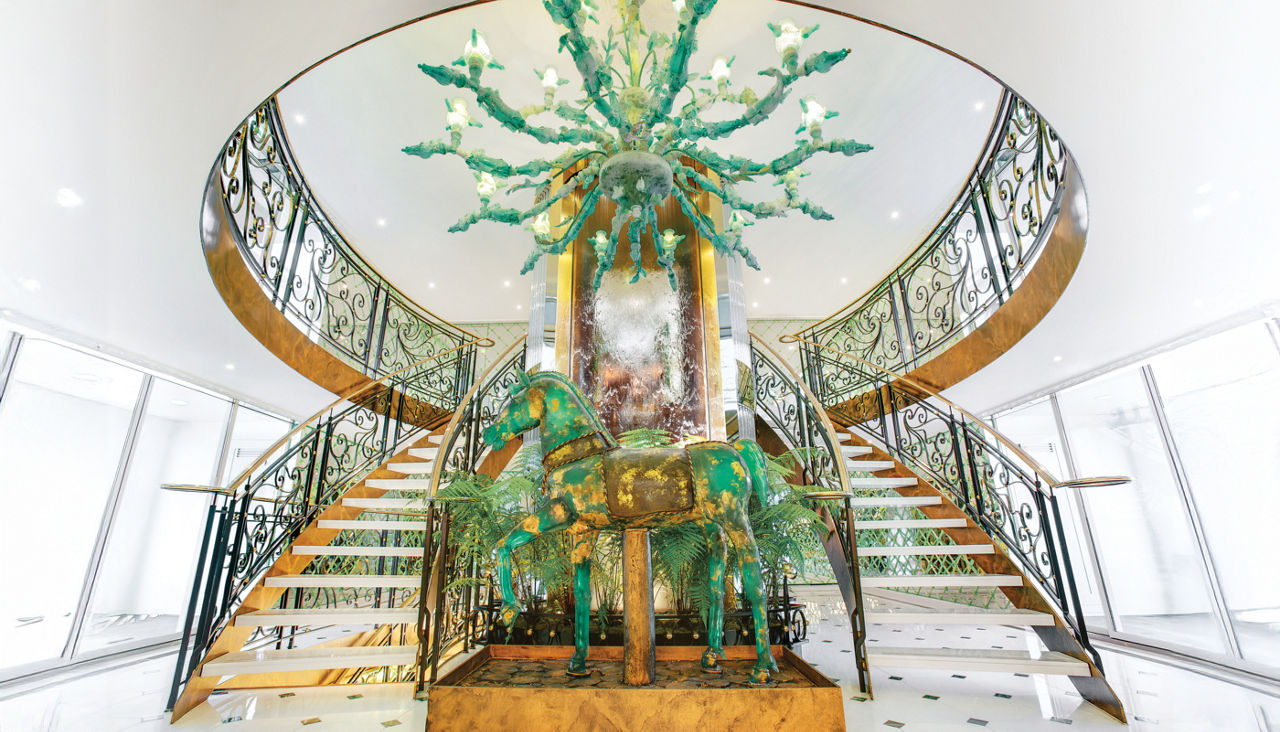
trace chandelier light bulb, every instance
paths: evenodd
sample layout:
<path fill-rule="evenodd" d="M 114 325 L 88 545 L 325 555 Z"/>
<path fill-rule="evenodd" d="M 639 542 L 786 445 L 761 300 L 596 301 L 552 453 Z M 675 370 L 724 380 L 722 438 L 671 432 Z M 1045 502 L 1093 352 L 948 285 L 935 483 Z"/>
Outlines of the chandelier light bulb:
<path fill-rule="evenodd" d="M 549 92 L 554 90 L 559 84 L 563 83 L 556 70 L 553 66 L 548 66 L 545 70 L 541 77 L 541 83 L 544 89 Z"/>
<path fill-rule="evenodd" d="M 710 73 L 711 78 L 719 85 L 727 84 L 731 73 L 730 68 L 730 61 L 722 57 L 717 57 L 714 61 Z"/>
<path fill-rule="evenodd" d="M 775 34 L 775 47 L 778 53 L 784 57 L 790 54 L 797 54 L 803 42 L 805 35 L 802 29 L 789 19 L 781 21 Z"/>
<path fill-rule="evenodd" d="M 478 175 L 476 186 L 477 194 L 483 199 L 487 199 L 491 197 L 496 193 L 498 186 L 497 182 L 493 175 L 487 172 L 483 172 Z"/>
<path fill-rule="evenodd" d="M 685 10 L 686 0 L 672 0 L 672 4 L 675 11 L 677 15 L 682 14 Z"/>
<path fill-rule="evenodd" d="M 551 225 L 549 220 L 549 216 L 545 211 L 537 215 L 531 227 L 531 229 L 535 235 L 540 238 L 549 238 L 551 233 Z"/>
<path fill-rule="evenodd" d="M 462 57 L 468 66 L 479 64 L 484 65 L 492 64 L 494 59 L 484 35 L 473 29 L 470 39 L 464 45 Z"/>
<path fill-rule="evenodd" d="M 446 125 L 449 129 L 461 131 L 464 127 L 475 124 L 468 110 L 466 100 L 462 98 L 455 98 L 448 103 L 446 117 Z"/>

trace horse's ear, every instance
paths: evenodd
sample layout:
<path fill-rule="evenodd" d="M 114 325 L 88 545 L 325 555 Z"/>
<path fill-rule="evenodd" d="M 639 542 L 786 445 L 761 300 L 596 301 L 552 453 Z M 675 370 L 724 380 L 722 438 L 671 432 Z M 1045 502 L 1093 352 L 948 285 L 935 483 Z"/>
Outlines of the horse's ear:
<path fill-rule="evenodd" d="M 513 395 L 525 389 L 529 386 L 530 381 L 526 372 L 521 369 L 516 371 L 515 376 L 515 380 L 509 387 L 509 393 Z"/>

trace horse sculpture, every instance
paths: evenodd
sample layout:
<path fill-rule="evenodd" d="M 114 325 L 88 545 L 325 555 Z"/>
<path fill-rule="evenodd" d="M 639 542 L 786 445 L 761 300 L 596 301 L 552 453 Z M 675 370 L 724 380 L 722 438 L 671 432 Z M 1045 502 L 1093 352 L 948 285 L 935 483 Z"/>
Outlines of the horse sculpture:
<path fill-rule="evenodd" d="M 600 529 L 655 528 L 690 522 L 699 523 L 710 541 L 708 644 L 700 659 L 703 672 L 720 674 L 723 652 L 724 584 L 728 540 L 734 544 L 755 628 L 756 660 L 749 682 L 764 684 L 778 667 L 771 655 L 759 555 L 748 517 L 748 499 L 753 488 L 762 502 L 766 500 L 767 461 L 759 445 L 751 440 L 694 443 L 681 448 L 623 449 L 607 430 L 579 388 L 560 373 L 540 372 L 531 377 L 521 372 L 512 386 L 510 401 L 482 437 L 495 451 L 530 429 L 540 428 L 547 500 L 497 544 L 497 566 L 503 603 L 501 619 L 510 630 L 521 610 L 512 586 L 511 553 L 542 533 L 564 530 L 573 538 L 571 558 L 574 568 L 574 652 L 566 672 L 572 676 L 587 676 L 590 610 L 590 559 Z"/>

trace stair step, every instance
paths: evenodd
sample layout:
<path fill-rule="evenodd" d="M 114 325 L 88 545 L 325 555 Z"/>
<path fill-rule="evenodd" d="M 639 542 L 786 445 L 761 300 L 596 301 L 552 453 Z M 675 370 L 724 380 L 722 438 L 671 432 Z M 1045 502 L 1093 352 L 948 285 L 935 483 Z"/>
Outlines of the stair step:
<path fill-rule="evenodd" d="M 971 544 L 967 545 L 940 545 L 876 546 L 858 547 L 858 554 L 860 558 L 884 556 L 908 556 L 990 554 L 994 554 L 994 546 L 990 544 Z"/>
<path fill-rule="evenodd" d="M 421 575 L 360 575 L 302 574 L 300 575 L 280 575 L 266 578 L 264 582 L 266 587 L 288 587 L 311 588 L 330 587 L 353 588 L 418 588 L 421 584 Z"/>
<path fill-rule="evenodd" d="M 431 460 L 435 458 L 439 449 L 438 445 L 422 448 L 410 448 L 407 453 L 412 457 L 419 458 L 427 460 Z"/>
<path fill-rule="evenodd" d="M 882 624 L 916 624 L 920 625 L 937 624 L 1050 626 L 1055 624 L 1053 614 L 1027 610 L 997 611 L 949 611 L 913 609 L 873 610 L 864 611 L 864 616 L 867 623 Z"/>
<path fill-rule="evenodd" d="M 866 455 L 872 453 L 872 448 L 866 446 L 842 444 L 840 447 L 841 453 L 847 457 L 857 457 Z"/>
<path fill-rule="evenodd" d="M 917 507 L 942 505 L 942 500 L 940 496 L 924 496 L 914 497 L 892 496 L 877 496 L 875 497 L 856 497 L 851 499 L 852 506 L 856 508 L 885 507 Z"/>
<path fill-rule="evenodd" d="M 1002 672 L 1009 673 L 1032 673 L 1079 676 L 1088 676 L 1091 672 L 1087 663 L 1058 652 L 1042 652 L 1036 657 L 1025 651 L 998 649 L 925 649 L 917 648 L 867 647 L 868 663 L 873 666 Z"/>
<path fill-rule="evenodd" d="M 911 575 L 889 576 L 870 576 L 863 574 L 860 579 L 863 589 L 878 588 L 911 587 L 989 587 L 1022 586 L 1022 578 L 1016 575 L 983 574 L 979 575 Z"/>
<path fill-rule="evenodd" d="M 295 555 L 331 556 L 405 557 L 422 558 L 424 551 L 423 547 L 405 547 L 389 546 L 385 547 L 371 546 L 329 546 L 295 545 L 290 550 Z"/>
<path fill-rule="evenodd" d="M 201 676 L 225 676 L 241 674 L 320 670 L 329 669 L 411 665 L 417 662 L 417 645 L 412 645 L 394 646 L 287 649 L 229 653 L 205 663 L 200 672 Z"/>
<path fill-rule="evenodd" d="M 388 463 L 385 467 L 394 472 L 410 475 L 417 474 L 430 474 L 433 470 L 434 461 L 428 460 L 415 462 L 396 462 Z"/>
<path fill-rule="evenodd" d="M 912 487 L 918 485 L 918 479 L 914 477 L 873 477 L 869 478 L 849 478 L 849 484 L 851 488 L 876 488 L 893 489 L 907 487 Z"/>
<path fill-rule="evenodd" d="M 851 471 L 868 472 L 872 472 L 896 468 L 896 464 L 892 461 L 870 460 L 860 460 L 850 459 L 846 461 L 847 469 Z"/>
<path fill-rule="evenodd" d="M 426 531 L 426 522 L 408 520 L 404 521 L 382 520 L 320 520 L 317 528 L 322 529 L 394 531 Z"/>
<path fill-rule="evenodd" d="M 947 518 L 945 519 L 912 519 L 890 520 L 855 520 L 855 530 L 919 529 L 963 528 L 967 526 L 966 518 Z"/>
<path fill-rule="evenodd" d="M 421 510 L 425 513 L 426 509 L 425 505 L 415 499 L 399 498 L 342 498 L 343 506 L 373 510 L 401 510 L 413 508 Z"/>
<path fill-rule="evenodd" d="M 367 487 L 389 490 L 412 491 L 430 490 L 432 481 L 430 479 L 396 478 L 384 478 L 380 479 L 366 479 L 364 482 Z"/>
<path fill-rule="evenodd" d="M 410 623 L 418 622 L 418 608 L 341 608 L 339 609 L 277 609 L 253 611 L 237 615 L 234 622 L 235 626 L 262 627 L 312 626 L 333 625 L 376 625 Z"/>

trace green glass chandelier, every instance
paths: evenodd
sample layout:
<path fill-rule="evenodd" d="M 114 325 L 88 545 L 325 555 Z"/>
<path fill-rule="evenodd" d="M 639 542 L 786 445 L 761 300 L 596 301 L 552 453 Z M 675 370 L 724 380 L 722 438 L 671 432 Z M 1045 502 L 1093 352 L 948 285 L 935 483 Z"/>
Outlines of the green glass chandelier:
<path fill-rule="evenodd" d="M 678 28 L 672 35 L 648 30 L 640 21 L 640 0 L 619 0 L 619 25 L 609 27 L 600 40 L 586 32 L 587 23 L 599 23 L 596 0 L 543 0 L 551 19 L 564 29 L 559 50 L 568 50 L 582 79 L 583 96 L 574 102 L 557 101 L 557 88 L 568 83 L 553 66 L 537 72 L 545 95 L 541 104 L 515 109 L 482 80 L 485 70 L 505 68 L 494 59 L 483 34 L 474 29 L 453 65 L 420 64 L 420 69 L 441 85 L 470 92 L 481 109 L 503 127 L 549 145 L 568 145 L 570 149 L 555 157 L 516 164 L 461 146 L 465 129 L 481 125 L 471 117 L 466 98 L 446 101 L 446 139 L 405 147 L 403 151 L 426 159 L 443 153 L 459 157 L 473 173 L 480 206 L 448 229 L 458 233 L 483 220 L 527 227 L 537 242 L 520 272 L 527 273 L 543 255 L 563 253 L 604 197 L 618 205 L 609 231 L 596 231 L 589 237 L 598 261 L 595 288 L 612 265 L 625 227 L 634 269 L 632 283 L 647 275 L 640 262 L 645 232 L 675 289 L 674 252 L 683 236 L 657 229 L 657 208 L 672 196 L 699 234 L 723 254 L 740 256 L 749 267 L 760 268 L 742 239 L 743 229 L 759 218 L 781 216 L 794 209 L 821 221 L 833 216 L 798 193 L 803 164 L 818 153 L 858 154 L 872 148 L 852 140 L 823 140 L 822 123 L 834 115 L 811 96 L 800 99 L 801 121 L 793 149 L 766 163 L 713 151 L 705 144 L 766 120 L 783 102 L 795 82 L 811 74 L 827 72 L 850 53 L 848 49 L 816 52 L 801 61 L 800 47 L 818 26 L 800 27 L 788 20 L 770 25 L 782 65 L 758 72 L 773 83 L 760 94 L 748 88 L 733 92 L 730 78 L 733 59 L 717 58 L 706 75 L 691 76 L 688 66 L 695 49 L 697 28 L 715 6 L 717 0 L 671 0 L 678 15 Z M 526 210 L 500 205 L 493 200 L 497 192 L 546 187 L 554 176 L 581 165 L 570 181 Z M 557 236 L 549 219 L 550 205 L 576 191 L 581 191 L 580 206 Z M 751 201 L 735 192 L 739 183 L 770 179 L 783 190 L 775 200 Z M 730 214 L 720 226 L 694 203 L 699 189 L 720 198 Z M 707 121 L 703 112 L 717 104 L 740 105 L 742 113 L 725 121 Z M 532 120 L 545 114 L 556 118 L 552 124 L 537 124 Z M 703 173 L 688 162 L 693 160 L 714 175 Z"/>

